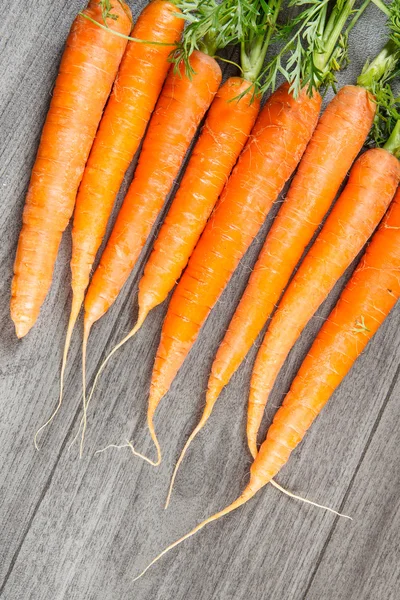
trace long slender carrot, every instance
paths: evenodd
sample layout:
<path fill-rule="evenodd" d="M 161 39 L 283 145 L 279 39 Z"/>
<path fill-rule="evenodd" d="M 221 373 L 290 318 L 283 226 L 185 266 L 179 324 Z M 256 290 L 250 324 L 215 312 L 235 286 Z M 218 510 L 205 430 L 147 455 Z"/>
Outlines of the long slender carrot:
<path fill-rule="evenodd" d="M 201 327 L 231 276 L 234 270 L 260 228 L 269 210 L 286 182 L 296 167 L 314 130 L 320 109 L 321 99 L 318 92 L 310 99 L 304 89 L 297 100 L 289 93 L 289 84 L 283 84 L 270 98 L 259 115 L 250 137 L 225 187 L 216 209 L 208 223 L 190 259 L 187 267 L 172 297 L 162 330 L 160 344 L 156 356 L 151 385 L 147 419 L 149 429 L 157 450 L 157 465 L 161 459 L 161 452 L 154 430 L 153 417 L 160 400 L 166 393 L 195 340 Z"/>
<path fill-rule="evenodd" d="M 88 159 L 76 201 L 72 234 L 72 255 L 71 262 L 73 298 L 64 351 L 64 358 L 61 377 L 61 396 L 64 369 L 73 329 L 81 307 L 95 257 L 103 239 L 110 214 L 117 194 L 126 171 L 138 147 L 159 95 L 170 65 L 168 58 L 174 42 L 178 41 L 185 21 L 179 16 L 181 12 L 177 6 L 165 0 L 154 0 L 144 8 L 132 32 L 132 38 L 158 43 L 157 45 L 130 41 L 122 60 L 114 86 Z"/>
<path fill-rule="evenodd" d="M 183 541 L 192 536 L 208 524 L 231 512 L 244 504 L 273 479 L 288 460 L 291 453 L 304 437 L 308 429 L 368 343 L 393 308 L 400 296 L 400 190 L 393 202 L 355 272 L 345 288 L 335 308 L 321 329 L 298 373 L 282 406 L 277 412 L 265 440 L 250 469 L 250 480 L 240 497 L 224 509 L 202 522 L 190 532 L 172 544 L 156 557 L 136 579 L 140 577 L 164 555 Z"/>
<path fill-rule="evenodd" d="M 62 234 L 68 223 L 73 210 L 77 191 L 102 112 L 127 43 L 126 39 L 111 33 L 115 31 L 125 35 L 129 33 L 131 26 L 129 7 L 123 2 L 116 2 L 106 22 L 111 31 L 100 28 L 86 17 L 103 24 L 102 4 L 96 0 L 91 0 L 84 12 L 76 17 L 68 37 L 55 86 L 32 173 L 23 214 L 23 224 L 17 248 L 11 294 L 11 314 L 18 338 L 25 336 L 37 320 L 40 310 L 51 284 L 53 270 Z"/>
<path fill-rule="evenodd" d="M 184 74 L 185 67 L 182 61 L 178 69 L 171 67 L 148 127 L 136 171 L 99 264 L 89 285 L 84 304 L 85 309 L 83 351 L 83 385 L 86 390 L 85 374 L 87 342 L 92 326 L 108 309 L 115 300 L 133 268 L 177 174 L 189 145 L 200 122 L 212 101 L 221 81 L 221 70 L 216 60 L 207 54 L 199 51 L 194 51 L 189 59 L 193 74 L 191 79 Z"/>
<path fill-rule="evenodd" d="M 286 291 L 272 319 L 257 356 L 251 380 L 248 411 L 247 430 L 248 444 L 254 458 L 257 452 L 256 439 L 266 403 L 277 376 L 289 352 L 296 342 L 307 323 L 341 276 L 360 251 L 381 219 L 393 197 L 400 180 L 400 164 L 397 158 L 385 149 L 376 148 L 367 151 L 356 161 L 350 173 L 349 181 L 326 221 L 324 226 Z"/>

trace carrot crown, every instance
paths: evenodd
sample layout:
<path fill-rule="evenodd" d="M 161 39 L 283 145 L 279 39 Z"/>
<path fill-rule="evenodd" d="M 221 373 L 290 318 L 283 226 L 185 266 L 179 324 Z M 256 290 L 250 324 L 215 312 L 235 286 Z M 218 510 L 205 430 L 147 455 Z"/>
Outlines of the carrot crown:
<path fill-rule="evenodd" d="M 277 18 L 284 0 L 174 0 L 188 23 L 181 42 L 173 54 L 173 62 L 178 63 L 184 61 L 190 74 L 189 58 L 194 50 L 199 50 L 213 56 L 220 50 L 232 44 L 240 44 L 241 52 L 241 66 L 237 65 L 241 71 L 244 78 L 252 83 L 256 82 L 263 65 L 264 59 L 272 36 L 275 31 Z M 219 55 L 220 60 L 227 60 Z"/>

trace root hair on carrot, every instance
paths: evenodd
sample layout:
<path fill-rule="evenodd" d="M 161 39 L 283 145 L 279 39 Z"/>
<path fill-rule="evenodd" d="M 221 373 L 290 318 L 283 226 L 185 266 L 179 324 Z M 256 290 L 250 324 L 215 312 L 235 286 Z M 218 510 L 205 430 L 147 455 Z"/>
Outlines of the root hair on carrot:
<path fill-rule="evenodd" d="M 96 454 L 100 454 L 111 448 L 120 449 L 126 448 L 130 448 L 133 454 L 138 457 L 149 463 L 150 465 L 155 467 L 159 465 L 161 461 L 154 461 L 149 458 L 143 454 L 135 450 L 132 442 L 126 439 L 126 443 L 120 445 L 114 444 L 110 444 L 104 448 L 99 450 L 94 453 Z"/>
<path fill-rule="evenodd" d="M 273 479 L 270 482 L 272 486 L 273 486 L 278 490 L 289 497 L 293 499 L 298 500 L 307 504 L 311 505 L 315 507 L 329 512 L 339 517 L 347 519 L 352 521 L 353 519 L 352 517 L 345 514 L 339 512 L 327 506 L 319 504 L 315 502 L 293 493 L 284 488 L 280 485 Z"/>

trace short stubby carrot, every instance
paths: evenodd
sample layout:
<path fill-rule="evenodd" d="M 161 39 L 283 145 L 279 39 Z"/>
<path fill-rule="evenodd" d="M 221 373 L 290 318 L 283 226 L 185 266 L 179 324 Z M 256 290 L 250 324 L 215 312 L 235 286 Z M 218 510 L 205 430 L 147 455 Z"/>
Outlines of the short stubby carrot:
<path fill-rule="evenodd" d="M 222 390 L 244 359 L 257 338 L 278 301 L 304 251 L 332 203 L 353 162 L 360 150 L 372 125 L 376 106 L 367 90 L 359 86 L 344 86 L 329 104 L 321 117 L 280 210 L 270 230 L 245 290 L 214 360 L 208 384 L 206 406 L 213 406 Z"/>
<path fill-rule="evenodd" d="M 91 0 L 83 13 L 77 16 L 69 34 L 42 134 L 30 182 L 22 219 L 23 223 L 15 260 L 11 296 L 11 314 L 18 338 L 25 336 L 37 320 L 40 310 L 51 284 L 54 265 L 62 235 L 72 215 L 77 191 L 95 134 L 127 43 L 126 39 L 98 26 L 89 18 L 103 25 L 102 9 L 98 1 Z M 129 34 L 131 27 L 130 10 L 122 0 L 113 6 L 112 15 L 106 21 L 108 28 L 124 35 Z"/>
<path fill-rule="evenodd" d="M 272 319 L 256 358 L 251 380 L 248 412 L 247 433 L 249 448 L 254 457 L 257 452 L 256 441 L 266 402 L 285 359 L 311 317 L 326 298 L 335 284 L 366 243 L 383 216 L 396 191 L 400 178 L 400 164 L 397 158 L 384 148 L 376 148 L 367 151 L 358 159 L 351 170 L 348 182 L 314 243 L 286 291 Z"/>
<path fill-rule="evenodd" d="M 199 124 L 218 89 L 221 79 L 221 71 L 215 59 L 202 52 L 194 51 L 190 58 L 190 62 L 193 73 L 191 79 L 184 74 L 185 64 L 181 63 L 177 73 L 174 66 L 171 67 L 147 131 L 134 177 L 124 201 L 98 267 L 93 276 L 87 292 L 84 305 L 85 309 L 84 325 L 86 339 L 92 326 L 108 309 L 115 300 L 134 266 L 177 175 L 186 152 Z"/>
<path fill-rule="evenodd" d="M 400 191 L 395 199 L 354 274 L 345 288 L 335 308 L 321 329 L 298 373 L 287 396 L 278 411 L 257 456 L 250 468 L 250 481 L 240 496 L 228 506 L 205 520 L 160 553 L 134 580 L 139 578 L 163 556 L 182 542 L 191 537 L 208 525 L 247 503 L 257 492 L 270 483 L 289 459 L 291 453 L 304 437 L 307 431 L 335 390 L 349 371 L 358 357 L 389 314 L 400 297 Z"/>
<path fill-rule="evenodd" d="M 158 43 L 149 44 L 130 40 L 120 66 L 116 80 L 86 165 L 76 202 L 72 235 L 72 255 L 71 264 L 73 299 L 71 313 L 71 325 L 76 320 L 82 303 L 95 257 L 103 239 L 110 214 L 125 173 L 138 147 L 159 95 L 170 65 L 168 58 L 174 43 L 178 40 L 183 29 L 184 21 L 179 15 L 179 8 L 166 0 L 154 0 L 144 8 L 131 34 L 134 38 Z"/>
<path fill-rule="evenodd" d="M 177 372 L 185 359 L 210 311 L 218 299 L 236 267 L 258 232 L 270 208 L 296 167 L 316 126 L 322 98 L 317 92 L 310 99 L 304 90 L 296 100 L 290 93 L 288 84 L 283 84 L 269 99 L 258 117 L 249 139 L 224 189 L 217 206 L 202 235 L 190 259 L 187 267 L 173 295 L 163 326 L 152 377 L 148 410 L 148 425 L 158 453 L 157 464 L 161 459 L 160 449 L 154 430 L 153 419 L 154 413 L 161 399 L 167 392 Z"/>

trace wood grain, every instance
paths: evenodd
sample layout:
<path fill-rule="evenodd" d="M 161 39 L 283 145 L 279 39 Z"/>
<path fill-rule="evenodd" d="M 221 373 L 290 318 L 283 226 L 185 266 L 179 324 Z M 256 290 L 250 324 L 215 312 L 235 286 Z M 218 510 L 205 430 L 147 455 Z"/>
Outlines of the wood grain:
<path fill-rule="evenodd" d="M 289 489 L 353 515 L 352 523 L 287 498 L 272 488 L 263 489 L 252 502 L 180 547 L 134 585 L 132 579 L 156 553 L 203 518 L 235 498 L 247 480 L 250 462 L 245 443 L 245 406 L 254 348 L 217 403 L 213 416 L 192 447 L 179 474 L 169 512 L 162 509 L 171 470 L 184 441 L 200 415 L 209 370 L 216 349 L 239 298 L 271 220 L 266 223 L 207 322 L 193 350 L 156 415 L 156 424 L 165 453 L 162 467 L 154 470 L 121 449 L 95 456 L 95 450 L 130 437 L 141 450 L 153 452 L 145 428 L 145 413 L 150 374 L 166 304 L 154 310 L 140 334 L 120 352 L 102 379 L 91 411 L 85 457 L 79 461 L 76 448 L 67 451 L 81 414 L 79 330 L 72 344 L 65 403 L 59 417 L 42 438 L 42 452 L 34 451 L 32 436 L 49 414 L 57 399 L 60 362 L 70 301 L 69 281 L 70 231 L 65 234 L 55 272 L 53 285 L 36 327 L 22 342 L 15 339 L 8 306 L 12 267 L 29 176 L 67 32 L 76 13 L 82 6 L 81 0 L 10 0 L 0 25 L 0 189 L 2 194 L 0 264 L 0 451 L 1 455 L 0 496 L 0 595 L 7 600 L 104 600 L 136 598 L 143 600 L 235 600 L 398 599 L 399 581 L 399 447 L 396 426 L 399 416 L 400 308 L 395 309 L 278 478 Z M 124 291 L 106 317 L 95 326 L 89 348 L 89 378 L 93 375 L 103 355 L 132 325 L 136 312 L 137 282 L 152 243 L 148 244 Z M 373 5 L 355 30 L 350 49 L 352 64 L 339 78 L 339 84 L 353 82 L 368 53 L 372 56 L 384 40 L 384 21 Z M 288 387 L 315 334 L 339 294 L 344 278 L 307 328 L 285 365 L 267 410 L 265 427 Z M 117 207 L 132 175 L 133 164 L 117 201 Z M 142 0 L 131 4 L 135 15 L 144 4 Z"/>

